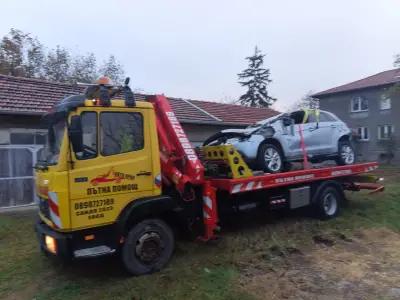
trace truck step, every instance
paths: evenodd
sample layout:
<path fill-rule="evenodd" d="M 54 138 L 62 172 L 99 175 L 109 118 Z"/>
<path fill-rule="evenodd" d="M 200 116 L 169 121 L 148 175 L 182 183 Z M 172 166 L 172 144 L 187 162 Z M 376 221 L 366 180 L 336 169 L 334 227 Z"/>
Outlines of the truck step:
<path fill-rule="evenodd" d="M 86 248 L 77 250 L 74 251 L 74 257 L 76 258 L 93 257 L 107 255 L 111 254 L 115 252 L 115 249 L 113 249 L 107 246 L 103 245 L 99 246 L 93 247 L 90 248 Z"/>

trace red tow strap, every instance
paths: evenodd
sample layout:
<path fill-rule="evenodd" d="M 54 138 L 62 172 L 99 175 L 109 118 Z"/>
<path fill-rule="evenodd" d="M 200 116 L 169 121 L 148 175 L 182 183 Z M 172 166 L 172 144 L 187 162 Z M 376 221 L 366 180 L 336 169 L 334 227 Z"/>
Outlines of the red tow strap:
<path fill-rule="evenodd" d="M 302 150 L 303 156 L 303 165 L 304 169 L 310 169 L 310 166 L 308 160 L 307 154 L 306 147 L 303 134 L 302 124 L 299 124 L 299 129 L 300 141 L 300 145 Z"/>

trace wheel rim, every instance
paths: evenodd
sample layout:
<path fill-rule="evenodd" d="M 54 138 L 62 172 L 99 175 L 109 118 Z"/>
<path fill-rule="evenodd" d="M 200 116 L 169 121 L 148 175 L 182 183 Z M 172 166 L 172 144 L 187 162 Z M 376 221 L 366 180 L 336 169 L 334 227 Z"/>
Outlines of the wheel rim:
<path fill-rule="evenodd" d="M 135 249 L 135 253 L 137 257 L 142 263 L 147 264 L 152 264 L 156 262 L 159 258 L 164 248 L 160 235 L 156 232 L 147 232 L 142 235 L 137 241 Z"/>
<path fill-rule="evenodd" d="M 278 151 L 273 148 L 268 148 L 265 150 L 264 157 L 265 163 L 268 169 L 274 172 L 279 171 L 281 168 L 282 162 L 281 157 Z"/>
<path fill-rule="evenodd" d="M 354 159 L 355 157 L 353 149 L 348 145 L 343 145 L 341 149 L 341 156 L 343 160 L 346 164 L 350 164 L 354 163 Z"/>
<path fill-rule="evenodd" d="M 330 216 L 334 215 L 337 209 L 337 200 L 336 196 L 332 193 L 327 193 L 329 194 L 326 194 L 323 200 L 323 208 L 325 212 L 326 215 Z"/>

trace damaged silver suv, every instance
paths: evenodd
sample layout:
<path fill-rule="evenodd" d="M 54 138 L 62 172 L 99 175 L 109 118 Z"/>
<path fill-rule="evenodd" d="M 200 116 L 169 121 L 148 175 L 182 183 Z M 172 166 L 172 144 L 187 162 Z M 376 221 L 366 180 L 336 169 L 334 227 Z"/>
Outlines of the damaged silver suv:
<path fill-rule="evenodd" d="M 203 145 L 211 145 L 232 144 L 241 154 L 247 163 L 255 169 L 262 170 L 265 172 L 276 173 L 290 169 L 290 162 L 303 161 L 303 153 L 301 139 L 301 133 L 303 136 L 304 144 L 309 161 L 315 163 L 333 159 L 339 165 L 347 165 L 355 163 L 355 153 L 351 141 L 351 130 L 339 119 L 333 114 L 327 111 L 309 110 L 301 110 L 290 113 L 284 113 L 261 121 L 244 129 L 232 129 L 224 130 L 212 136 L 205 141 Z"/>

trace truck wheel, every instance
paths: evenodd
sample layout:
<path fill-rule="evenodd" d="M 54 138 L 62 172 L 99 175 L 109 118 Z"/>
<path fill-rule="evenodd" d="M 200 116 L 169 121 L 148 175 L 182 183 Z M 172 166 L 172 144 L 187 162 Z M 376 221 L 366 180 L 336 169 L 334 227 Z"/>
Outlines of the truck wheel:
<path fill-rule="evenodd" d="M 276 146 L 272 144 L 266 144 L 261 145 L 258 151 L 257 162 L 257 167 L 261 169 L 265 172 L 272 173 L 281 173 L 284 169 L 284 160 L 283 155 L 280 149 Z"/>
<path fill-rule="evenodd" d="M 316 212 L 319 218 L 324 219 L 330 219 L 336 217 L 339 213 L 340 209 L 340 205 L 342 202 L 343 198 L 342 194 L 338 190 L 338 188 L 332 185 L 328 185 L 324 187 L 319 191 L 315 203 Z"/>
<path fill-rule="evenodd" d="M 139 223 L 132 227 L 128 234 L 122 249 L 122 261 L 128 272 L 134 275 L 139 275 L 152 273 L 161 269 L 167 264 L 173 252 L 174 246 L 174 236 L 170 227 L 163 221 L 159 219 L 148 219 Z"/>
<path fill-rule="evenodd" d="M 340 141 L 338 147 L 339 152 L 335 162 L 339 165 L 349 165 L 354 164 L 356 156 L 355 157 L 355 152 L 353 147 L 349 141 Z"/>

